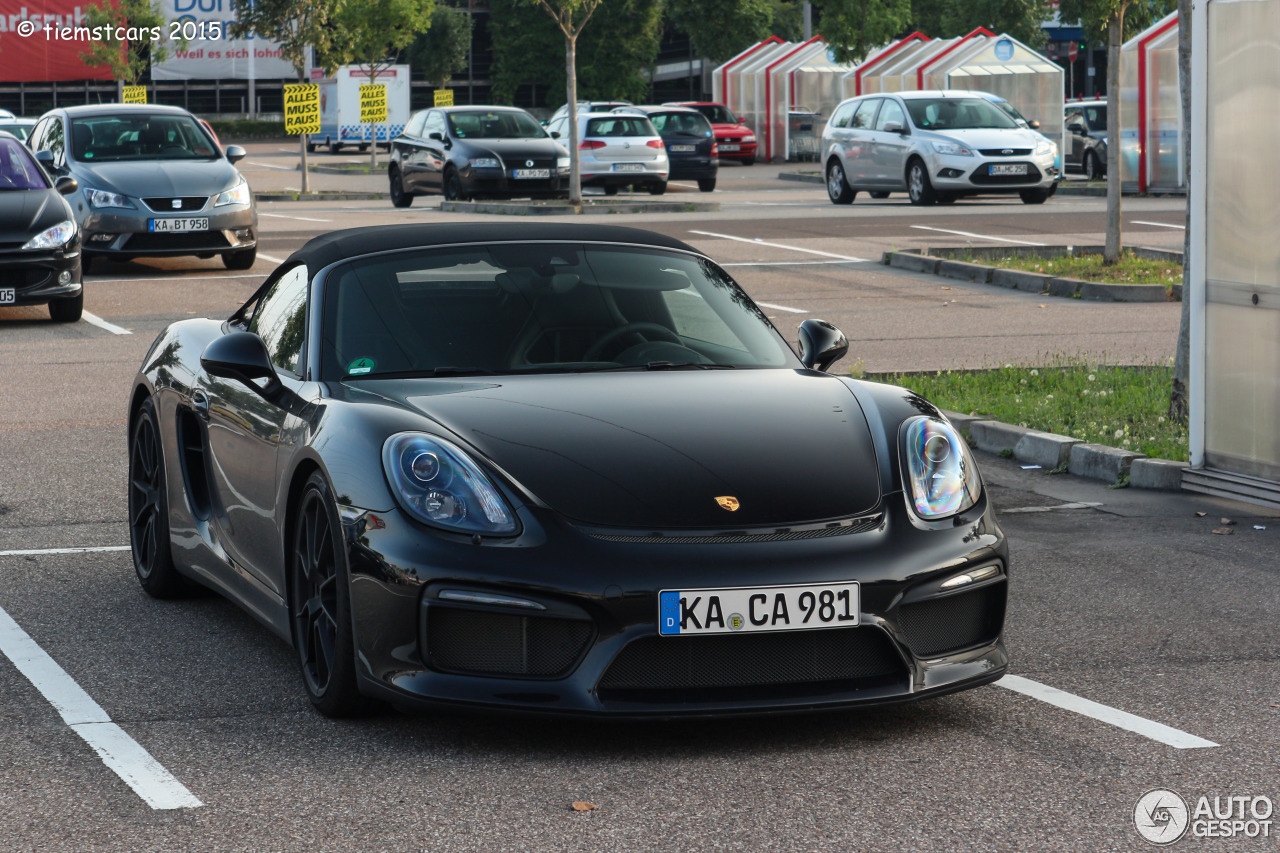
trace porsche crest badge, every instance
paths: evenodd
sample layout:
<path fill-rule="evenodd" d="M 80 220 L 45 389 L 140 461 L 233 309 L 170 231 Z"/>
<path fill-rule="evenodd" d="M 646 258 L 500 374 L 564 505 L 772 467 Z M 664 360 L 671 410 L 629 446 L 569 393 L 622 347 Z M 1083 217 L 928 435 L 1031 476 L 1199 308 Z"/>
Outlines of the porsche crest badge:
<path fill-rule="evenodd" d="M 740 502 L 736 497 L 730 496 L 719 496 L 714 498 L 721 508 L 730 511 L 736 511 L 740 506 Z"/>

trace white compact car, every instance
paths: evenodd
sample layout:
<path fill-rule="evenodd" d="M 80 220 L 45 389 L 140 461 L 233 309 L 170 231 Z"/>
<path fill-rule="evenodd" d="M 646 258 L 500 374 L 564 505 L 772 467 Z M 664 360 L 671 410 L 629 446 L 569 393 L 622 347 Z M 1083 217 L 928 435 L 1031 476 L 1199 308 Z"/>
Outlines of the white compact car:
<path fill-rule="evenodd" d="M 577 144 L 579 149 L 582 186 L 602 186 L 607 195 L 615 195 L 621 186 L 645 186 L 652 195 L 661 195 L 666 191 L 670 168 L 666 145 L 646 115 L 633 108 L 621 108 L 609 113 L 586 112 L 578 115 L 578 129 L 576 133 L 568 133 L 568 115 L 553 118 L 547 127 L 553 138 L 559 138 L 564 145 Z"/>
<path fill-rule="evenodd" d="M 1061 178 L 1057 145 L 1035 130 L 1023 127 L 982 93 L 959 91 L 919 91 L 862 96 L 844 101 L 836 108 L 823 133 L 823 158 L 828 195 L 834 204 L 850 204 L 861 190 L 879 198 L 891 191 L 906 191 L 914 204 L 949 203 L 969 194 L 1017 193 L 1025 204 L 1041 204 L 1054 193 Z"/>

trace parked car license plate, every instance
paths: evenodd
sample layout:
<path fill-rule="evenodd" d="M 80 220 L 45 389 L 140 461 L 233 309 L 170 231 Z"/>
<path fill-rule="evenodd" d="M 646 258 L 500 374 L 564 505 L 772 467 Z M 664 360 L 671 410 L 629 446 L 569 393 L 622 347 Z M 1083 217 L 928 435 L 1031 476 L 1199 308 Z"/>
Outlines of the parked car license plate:
<path fill-rule="evenodd" d="M 847 583 L 717 589 L 664 590 L 659 593 L 659 629 L 662 636 L 739 632 L 757 632 L 858 626 L 859 620 L 859 583 Z"/>
<path fill-rule="evenodd" d="M 677 144 L 669 146 L 669 151 L 684 153 L 692 152 L 696 150 L 696 146 L 688 144 Z"/>
<path fill-rule="evenodd" d="M 1027 168 L 1026 164 L 992 164 L 989 168 L 989 175 L 1023 175 L 1027 173 Z"/>
<path fill-rule="evenodd" d="M 718 146 L 720 152 L 736 152 L 740 150 L 740 145 L 735 143 L 729 143 L 727 144 L 723 143 Z"/>
<path fill-rule="evenodd" d="M 202 218 L 177 218 L 149 219 L 149 231 L 154 232 L 185 232 L 209 229 L 209 220 L 206 216 Z"/>
<path fill-rule="evenodd" d="M 515 179 L 546 179 L 550 177 L 550 169 L 517 169 L 513 171 Z"/>
<path fill-rule="evenodd" d="M 643 172 L 645 169 L 644 165 L 639 163 L 615 163 L 613 166 L 613 171 L 618 172 Z"/>
<path fill-rule="evenodd" d="M 7 304 L 14 304 L 16 301 L 16 289 L 11 287 L 7 287 L 3 288 L 0 288 L 0 305 Z"/>

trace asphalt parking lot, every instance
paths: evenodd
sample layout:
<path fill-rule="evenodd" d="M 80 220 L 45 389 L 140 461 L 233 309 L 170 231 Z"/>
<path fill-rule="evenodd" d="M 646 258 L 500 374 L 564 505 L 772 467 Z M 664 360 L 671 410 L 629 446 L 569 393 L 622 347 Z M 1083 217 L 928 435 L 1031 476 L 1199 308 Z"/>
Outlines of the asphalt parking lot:
<path fill-rule="evenodd" d="M 1015 679 L 914 705 L 819 716 L 642 725 L 387 711 L 354 723 L 322 719 L 305 699 L 291 651 L 236 607 L 213 595 L 169 603 L 148 598 L 136 583 L 127 550 L 125 404 L 131 378 L 153 337 L 169 322 L 190 316 L 227 316 L 277 263 L 310 237 L 338 227 L 465 219 L 421 198 L 407 211 L 381 201 L 262 203 L 258 262 L 250 272 L 228 273 L 216 258 L 104 264 L 86 279 L 86 321 L 55 327 L 42 308 L 0 310 L 0 677 L 0 849 L 7 851 L 600 850 L 1127 850 L 1147 847 L 1134 828 L 1134 804 L 1150 789 L 1167 788 L 1185 797 L 1280 797 L 1280 695 L 1274 614 L 1280 609 L 1280 513 L 1199 496 L 1118 490 L 983 455 L 980 460 L 1013 553 L 1007 639 Z M 1103 200 L 1059 195 L 1038 208 L 992 198 L 921 210 L 898 198 L 835 208 L 819 186 L 778 182 L 776 165 L 722 171 L 719 212 L 609 217 L 684 239 L 723 262 L 790 337 L 802 319 L 821 316 L 847 331 L 851 355 L 834 369 L 921 370 L 1043 363 L 1059 354 L 1133 364 L 1162 362 L 1173 354 L 1180 306 L 1066 300 L 904 273 L 877 264 L 881 251 L 917 246 L 1101 242 Z M 1126 199 L 1126 236 L 1131 244 L 1180 249 L 1181 199 Z M 252 145 L 245 170 L 254 188 L 291 179 L 289 153 Z M 1185 838 L 1176 847 L 1219 850 L 1276 849 L 1278 825 L 1269 837 Z"/>

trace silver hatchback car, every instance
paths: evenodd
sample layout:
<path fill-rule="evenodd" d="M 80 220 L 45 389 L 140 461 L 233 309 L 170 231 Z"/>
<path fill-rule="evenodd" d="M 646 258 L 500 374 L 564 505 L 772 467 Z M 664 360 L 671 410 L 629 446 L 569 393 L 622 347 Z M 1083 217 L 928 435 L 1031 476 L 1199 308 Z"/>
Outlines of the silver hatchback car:
<path fill-rule="evenodd" d="M 548 124 L 547 130 L 565 145 L 578 144 L 582 186 L 602 186 L 607 195 L 615 195 L 621 186 L 645 186 L 652 195 L 665 194 L 670 172 L 669 159 L 665 144 L 647 116 L 631 108 L 622 108 L 608 113 L 582 113 L 578 115 L 578 133 L 568 133 L 568 115 L 562 116 Z"/>
<path fill-rule="evenodd" d="M 913 204 L 949 203 L 969 194 L 1017 193 L 1025 204 L 1041 204 L 1054 193 L 1062 176 L 1057 165 L 1058 145 L 1036 131 L 1023 127 L 992 103 L 987 94 L 961 91 L 922 91 L 860 96 L 840 103 L 823 131 L 824 168 L 829 199 L 836 204 L 850 204 L 860 190 L 881 198 L 893 191 L 906 191 Z"/>

